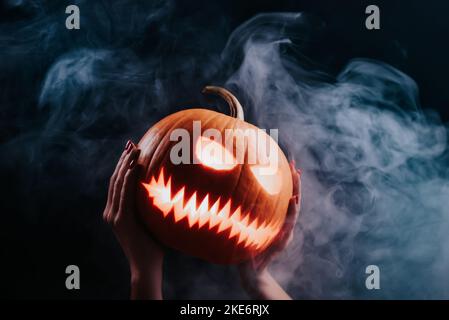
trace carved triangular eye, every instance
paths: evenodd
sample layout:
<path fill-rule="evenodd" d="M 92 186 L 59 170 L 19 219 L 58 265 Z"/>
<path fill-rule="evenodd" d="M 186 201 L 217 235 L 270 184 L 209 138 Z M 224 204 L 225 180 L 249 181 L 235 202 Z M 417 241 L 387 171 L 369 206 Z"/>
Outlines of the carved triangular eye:
<path fill-rule="evenodd" d="M 224 147 L 219 143 L 207 137 L 200 136 L 196 143 L 195 150 L 195 154 L 200 163 L 205 166 L 219 171 L 230 170 L 234 168 L 237 164 L 236 160 L 230 151 Z"/>
<path fill-rule="evenodd" d="M 263 187 L 264 190 L 271 195 L 274 195 L 279 193 L 281 189 L 282 183 L 282 177 L 281 172 L 278 168 L 274 168 L 269 166 L 259 165 L 254 165 L 250 167 L 251 171 L 259 184 Z"/>

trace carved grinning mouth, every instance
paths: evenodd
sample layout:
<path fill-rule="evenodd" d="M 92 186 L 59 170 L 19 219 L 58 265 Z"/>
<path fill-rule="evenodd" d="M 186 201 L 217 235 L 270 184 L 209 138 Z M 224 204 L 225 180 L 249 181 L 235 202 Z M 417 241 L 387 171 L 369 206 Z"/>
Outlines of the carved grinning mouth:
<path fill-rule="evenodd" d="M 249 216 L 249 212 L 244 215 L 241 211 L 241 205 L 231 213 L 231 199 L 228 199 L 224 206 L 220 207 L 220 197 L 214 204 L 210 206 L 208 193 L 200 202 L 195 191 L 186 202 L 184 198 L 186 188 L 184 185 L 173 197 L 171 192 L 172 184 L 172 180 L 171 176 L 165 183 L 164 169 L 162 168 L 157 179 L 153 176 L 149 183 L 142 183 L 148 193 L 149 198 L 153 200 L 153 205 L 159 209 L 165 219 L 172 210 L 176 223 L 186 218 L 190 228 L 207 228 L 212 232 L 213 228 L 218 226 L 217 233 L 229 231 L 229 239 L 237 236 L 237 244 L 241 244 L 245 247 L 254 247 L 258 249 L 265 247 L 276 235 L 281 227 L 264 223 L 259 222 L 257 218 L 250 223 Z"/>

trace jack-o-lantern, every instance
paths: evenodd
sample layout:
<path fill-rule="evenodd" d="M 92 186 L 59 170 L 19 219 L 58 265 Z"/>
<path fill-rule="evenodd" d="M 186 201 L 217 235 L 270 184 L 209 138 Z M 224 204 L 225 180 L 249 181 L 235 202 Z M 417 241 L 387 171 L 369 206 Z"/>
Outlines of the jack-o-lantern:
<path fill-rule="evenodd" d="M 224 98 L 231 108 L 231 116 L 205 109 L 189 109 L 172 114 L 161 120 L 148 130 L 138 144 L 141 151 L 138 162 L 144 169 L 139 180 L 137 199 L 138 211 L 144 223 L 155 237 L 164 244 L 188 254 L 216 263 L 224 264 L 237 263 L 261 252 L 272 242 L 283 225 L 292 191 L 292 179 L 288 161 L 276 142 L 264 131 L 248 123 L 243 120 L 243 110 L 237 99 L 227 90 L 217 87 L 206 87 L 203 92 L 216 94 Z M 246 135 L 243 143 L 236 142 L 243 132 L 256 133 L 257 141 L 247 138 L 252 135 Z M 211 132 L 219 133 L 228 141 L 234 141 L 230 147 L 217 139 Z M 188 162 L 173 161 L 173 156 L 179 156 L 180 151 L 184 152 L 183 156 Z M 179 147 L 180 138 L 185 138 L 189 144 L 187 149 Z M 273 157 L 263 157 L 259 151 L 269 149 Z M 262 171 L 271 165 L 272 158 L 276 158 L 274 170 Z M 202 131 L 198 134 L 194 129 L 195 123 L 200 123 Z M 259 148 L 262 141 L 271 147 Z M 242 162 L 236 161 L 239 154 Z M 256 154 L 252 158 L 250 153 Z"/>

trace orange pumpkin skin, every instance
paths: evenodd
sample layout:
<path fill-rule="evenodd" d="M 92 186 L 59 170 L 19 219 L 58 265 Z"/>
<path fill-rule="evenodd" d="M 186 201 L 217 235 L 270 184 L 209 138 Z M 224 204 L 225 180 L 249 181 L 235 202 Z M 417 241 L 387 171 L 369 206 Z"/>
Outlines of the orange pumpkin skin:
<path fill-rule="evenodd" d="M 191 255 L 219 264 L 231 264 L 240 262 L 263 251 L 274 239 L 284 222 L 290 198 L 292 197 L 292 180 L 289 164 L 281 149 L 276 145 L 278 156 L 278 173 L 282 181 L 278 194 L 269 194 L 257 180 L 251 171 L 251 163 L 237 164 L 233 169 L 221 171 L 199 164 L 173 164 L 170 159 L 170 150 L 178 141 L 170 141 L 170 133 L 177 128 L 186 129 L 193 140 L 192 121 L 201 121 L 201 131 L 211 128 L 219 130 L 225 137 L 225 129 L 244 129 L 261 130 L 244 121 L 214 111 L 203 109 L 190 109 L 172 114 L 161 120 L 148 130 L 138 144 L 141 152 L 138 162 L 143 168 L 139 181 L 136 201 L 139 214 L 143 222 L 154 236 L 163 244 Z M 150 196 L 150 185 L 155 186 L 157 181 L 160 187 L 170 185 L 171 200 L 183 192 L 183 200 L 178 201 L 178 205 L 183 204 L 184 208 L 195 193 L 196 201 L 194 213 L 201 212 L 200 204 L 207 203 L 207 212 L 202 219 L 190 219 L 189 214 L 175 216 L 175 205 L 166 207 L 164 213 L 156 202 L 156 197 Z M 190 142 L 191 151 L 193 155 L 195 141 Z M 229 211 L 224 207 L 230 202 Z M 218 207 L 212 208 L 215 203 Z"/>

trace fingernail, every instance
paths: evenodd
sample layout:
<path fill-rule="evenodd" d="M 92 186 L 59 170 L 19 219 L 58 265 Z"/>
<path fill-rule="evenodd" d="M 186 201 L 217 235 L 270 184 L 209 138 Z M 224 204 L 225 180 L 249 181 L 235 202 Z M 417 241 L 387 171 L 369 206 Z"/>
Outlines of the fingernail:
<path fill-rule="evenodd" d="M 297 171 L 297 172 L 300 176 L 302 173 L 301 169 L 298 168 Z"/>
<path fill-rule="evenodd" d="M 131 142 L 132 141 L 128 140 L 125 146 L 125 149 L 128 150 L 129 146 Z"/>
<path fill-rule="evenodd" d="M 129 154 L 133 148 L 134 147 L 132 142 L 130 141 L 129 140 L 129 145 L 127 147 L 127 151 L 126 149 L 127 153 L 128 154 Z"/>
<path fill-rule="evenodd" d="M 298 195 L 294 195 L 293 198 L 296 204 L 300 203 L 299 202 L 299 196 Z"/>

